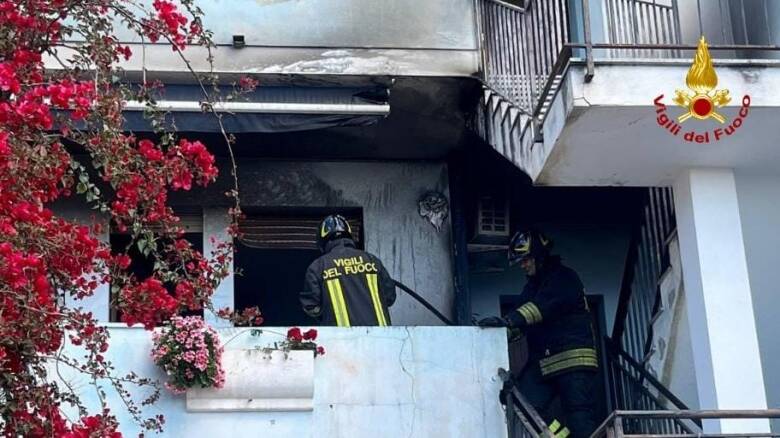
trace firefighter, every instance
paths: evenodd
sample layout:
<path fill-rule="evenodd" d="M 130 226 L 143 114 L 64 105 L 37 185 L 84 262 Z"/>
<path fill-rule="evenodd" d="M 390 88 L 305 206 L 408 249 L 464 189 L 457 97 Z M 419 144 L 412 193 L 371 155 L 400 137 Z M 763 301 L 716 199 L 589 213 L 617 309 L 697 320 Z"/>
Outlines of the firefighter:
<path fill-rule="evenodd" d="M 479 326 L 507 327 L 512 332 L 519 331 L 525 334 L 528 343 L 529 357 L 528 363 L 513 383 L 519 390 L 549 423 L 549 429 L 558 438 L 588 438 L 597 426 L 597 410 L 596 401 L 598 360 L 590 311 L 586 299 L 583 286 L 577 274 L 571 269 L 561 264 L 561 258 L 550 254 L 552 243 L 539 232 L 531 230 L 515 234 L 509 243 L 508 256 L 510 266 L 519 263 L 528 276 L 528 281 L 520 296 L 521 305 L 504 317 L 490 317 L 479 321 Z M 560 398 L 564 419 L 559 420 L 548 414 L 551 403 L 556 396 Z"/>
<path fill-rule="evenodd" d="M 391 326 L 389 310 L 396 298 L 395 284 L 387 271 L 377 257 L 356 248 L 349 223 L 341 215 L 331 215 L 322 220 L 317 237 L 318 245 L 323 254 L 309 266 L 305 275 L 304 288 L 300 295 L 300 300 L 304 310 L 308 315 L 319 320 L 321 324 L 343 327 L 358 326 Z"/>

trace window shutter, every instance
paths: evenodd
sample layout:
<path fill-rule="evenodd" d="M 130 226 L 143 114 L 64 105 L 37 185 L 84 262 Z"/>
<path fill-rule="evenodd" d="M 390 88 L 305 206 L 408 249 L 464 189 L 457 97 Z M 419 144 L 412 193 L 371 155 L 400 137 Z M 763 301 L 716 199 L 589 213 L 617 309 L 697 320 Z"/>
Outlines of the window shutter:
<path fill-rule="evenodd" d="M 325 215 L 320 214 L 298 215 L 270 215 L 248 215 L 239 222 L 239 230 L 241 234 L 238 241 L 249 247 L 261 249 L 318 249 L 316 241 L 319 225 Z M 362 229 L 362 221 L 360 217 L 353 215 L 344 215 L 351 227 L 354 239 L 359 243 Z"/>

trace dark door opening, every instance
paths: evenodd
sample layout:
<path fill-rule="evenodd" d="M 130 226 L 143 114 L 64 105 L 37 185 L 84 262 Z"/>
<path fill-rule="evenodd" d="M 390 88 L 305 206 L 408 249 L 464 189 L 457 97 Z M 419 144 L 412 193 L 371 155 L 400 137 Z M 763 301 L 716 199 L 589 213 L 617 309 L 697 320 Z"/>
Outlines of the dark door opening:
<path fill-rule="evenodd" d="M 343 214 L 350 223 L 357 245 L 362 248 L 362 209 L 286 209 L 282 210 L 250 211 L 240 224 L 242 237 L 237 240 L 234 264 L 239 273 L 235 278 L 235 308 L 239 310 L 256 305 L 262 313 L 265 326 L 313 325 L 317 322 L 304 313 L 300 305 L 299 296 L 303 286 L 306 269 L 321 253 L 315 242 L 320 222 L 329 214 Z"/>
<path fill-rule="evenodd" d="M 304 281 L 304 274 L 310 263 L 320 256 L 319 250 L 293 249 L 262 249 L 254 248 L 238 243 L 236 247 L 235 264 L 241 267 L 241 275 L 235 276 L 236 300 L 235 305 L 239 309 L 256 306 L 262 311 L 265 326 L 283 326 L 311 324 L 315 322 L 303 312 L 298 297 Z"/>
<path fill-rule="evenodd" d="M 607 390 L 605 370 L 607 365 L 605 360 L 603 340 L 606 329 L 606 323 L 604 307 L 604 300 L 602 295 L 586 295 L 588 305 L 591 310 L 593 330 L 599 357 L 599 390 L 593 396 L 593 402 L 597 404 L 598 424 L 607 417 Z M 509 353 L 510 373 L 517 378 L 526 366 L 539 366 L 528 361 L 528 349 L 524 337 L 521 341 L 509 342 Z M 519 295 L 500 295 L 501 316 L 505 316 L 510 312 L 519 307 L 522 303 Z M 550 407 L 551 414 L 556 417 L 561 417 L 561 410 L 560 401 L 556 398 Z"/>

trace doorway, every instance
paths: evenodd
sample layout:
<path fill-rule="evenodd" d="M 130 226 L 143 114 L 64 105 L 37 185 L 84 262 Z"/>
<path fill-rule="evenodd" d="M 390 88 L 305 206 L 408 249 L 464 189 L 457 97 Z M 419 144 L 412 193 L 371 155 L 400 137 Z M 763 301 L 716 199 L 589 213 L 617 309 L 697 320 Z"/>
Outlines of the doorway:
<path fill-rule="evenodd" d="M 593 400 L 597 405 L 598 424 L 607 416 L 607 405 L 608 395 L 605 372 L 607 365 L 605 356 L 604 335 L 606 331 L 606 323 L 604 305 L 604 297 L 600 295 L 586 295 L 587 303 L 592 315 L 592 324 L 596 346 L 598 351 L 599 363 L 598 383 L 599 389 L 593 396 Z M 527 344 L 524 338 L 509 344 L 510 373 L 517 378 L 526 366 L 536 366 L 529 362 Z M 523 303 L 520 299 L 520 295 L 500 295 L 500 301 L 501 315 L 505 317 L 510 312 L 520 307 Z M 555 398 L 550 408 L 554 417 L 562 417 L 562 410 L 559 400 Z"/>
<path fill-rule="evenodd" d="M 299 294 L 303 288 L 305 272 L 309 265 L 321 255 L 316 239 L 319 226 L 323 218 L 330 214 L 342 214 L 350 224 L 358 249 L 363 247 L 363 224 L 362 209 L 316 209 L 288 208 L 250 210 L 239 224 L 241 236 L 236 242 L 234 263 L 238 273 L 235 278 L 234 297 L 236 310 L 257 306 L 263 315 L 265 326 L 313 325 L 317 322 L 304 313 L 299 302 Z"/>

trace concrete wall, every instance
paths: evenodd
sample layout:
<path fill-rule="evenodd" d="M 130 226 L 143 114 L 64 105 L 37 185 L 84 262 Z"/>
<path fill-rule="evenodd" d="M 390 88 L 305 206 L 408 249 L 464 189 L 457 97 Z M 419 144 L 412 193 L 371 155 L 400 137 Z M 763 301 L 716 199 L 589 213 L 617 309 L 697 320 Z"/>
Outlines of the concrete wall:
<path fill-rule="evenodd" d="M 439 232 L 425 219 L 418 214 L 418 200 L 428 190 L 437 190 L 449 197 L 446 165 L 438 163 L 364 162 L 298 162 L 241 160 L 239 173 L 242 207 L 246 209 L 257 207 L 321 207 L 357 207 L 363 210 L 365 249 L 378 256 L 394 278 L 412 288 L 445 314 L 452 315 L 454 302 L 451 226 L 448 218 Z M 219 180 L 207 189 L 184 193 L 176 192 L 171 200 L 172 205 L 204 207 L 206 228 L 204 247 L 208 251 L 212 234 L 222 240 L 225 236 L 222 232 L 227 223 L 223 219 L 230 201 L 223 194 L 231 185 L 230 171 L 222 164 Z M 440 325 L 440 321 L 410 297 L 398 290 L 398 299 L 390 311 L 393 325 Z M 88 222 L 90 213 L 77 199 L 56 206 L 56 210 L 72 218 Z M 94 308 L 100 320 L 107 321 L 108 287 L 99 291 L 86 305 Z M 232 277 L 218 289 L 213 301 L 221 306 L 231 305 L 233 301 Z"/>
<path fill-rule="evenodd" d="M 579 274 L 588 294 L 603 295 L 607 328 L 610 333 L 613 326 L 630 235 L 628 225 L 579 225 L 539 224 L 540 228 L 555 241 L 554 252 L 562 256 L 564 264 L 574 269 Z M 472 312 L 485 316 L 499 314 L 499 295 L 519 294 L 526 282 L 525 274 L 518 266 L 508 267 L 503 271 L 470 273 L 470 287 L 472 298 Z"/>
<path fill-rule="evenodd" d="M 505 330 L 495 329 L 427 327 L 357 328 L 347 329 L 322 327 L 317 341 L 328 351 L 315 360 L 313 412 L 250 412 L 186 413 L 184 395 L 173 395 L 166 391 L 155 405 L 144 409 L 145 418 L 162 412 L 166 419 L 164 436 L 175 437 L 279 437 L 300 438 L 409 437 L 506 437 L 504 415 L 497 398 L 501 383 L 496 369 L 508 366 Z M 133 370 L 140 375 L 160 379 L 165 377 L 149 358 L 151 334 L 139 328 L 111 328 L 111 346 L 105 357 L 116 365 L 118 376 Z M 265 347 L 281 338 L 272 332 L 285 333 L 287 328 L 267 328 L 262 337 L 254 337 L 233 328 L 219 330 L 227 349 Z M 135 436 L 140 431 L 135 427 L 112 390 L 108 390 L 108 403 L 119 418 L 124 436 Z M 96 406 L 95 391 L 85 378 L 65 376 L 80 392 L 93 410 Z M 74 356 L 78 354 L 70 344 L 67 351 Z"/>
<path fill-rule="evenodd" d="M 469 0 L 395 0 L 391 2 L 383 0 L 344 0 L 336 2 L 325 0 L 197 0 L 193 2 L 202 9 L 204 14 L 204 27 L 214 32 L 213 41 L 218 44 L 232 44 L 232 35 L 243 35 L 247 45 L 259 45 L 283 47 L 386 48 L 476 49 L 476 27 L 473 2 Z M 119 36 L 126 40 L 138 41 L 139 37 L 128 32 L 124 32 Z M 144 0 L 143 3 L 151 4 L 153 0 Z"/>
<path fill-rule="evenodd" d="M 243 161 L 239 169 L 242 204 L 245 208 L 258 207 L 359 207 L 363 208 L 365 249 L 378 256 L 394 278 L 418 292 L 444 313 L 451 315 L 453 307 L 453 276 L 450 221 L 446 221 L 440 232 L 418 214 L 418 200 L 427 190 L 437 190 L 449 197 L 446 165 L 441 164 L 372 162 L 319 162 Z M 390 311 L 394 325 L 439 325 L 439 321 L 410 297 L 399 291 L 398 300 Z"/>
<path fill-rule="evenodd" d="M 408 76 L 472 76 L 480 70 L 474 4 L 471 0 L 340 0 L 195 0 L 195 4 L 204 11 L 203 26 L 212 32 L 217 47 L 209 51 L 198 47 L 188 48 L 186 56 L 195 72 L 215 71 L 220 73 L 220 79 L 230 83 L 233 74 L 371 75 Z M 164 44 L 141 44 L 140 37 L 117 24 L 117 38 L 129 43 L 135 56 L 119 66 L 135 77 L 142 69 L 147 71 L 147 77 L 192 81 L 187 66 L 178 56 L 173 56 L 170 47 Z M 243 35 L 246 45 L 240 48 L 232 48 L 233 35 Z M 48 56 L 45 61 L 48 68 L 59 69 L 56 59 Z M 275 78 L 287 83 L 291 78 L 282 76 Z M 139 3 L 151 4 L 153 0 L 143 0 Z M 60 56 L 67 60 L 68 55 L 60 51 Z M 213 65 L 206 60 L 213 55 Z M 268 85 L 268 78 L 264 78 L 263 84 Z"/>
<path fill-rule="evenodd" d="M 777 289 L 780 284 L 780 253 L 778 249 L 780 245 L 780 206 L 777 201 L 780 196 L 780 178 L 776 175 L 736 172 L 736 184 L 752 295 L 767 396 L 768 405 L 775 408 L 780 407 L 780 343 L 777 339 L 777 334 L 780 330 L 780 319 L 777 314 L 780 307 L 780 294 Z M 780 432 L 780 420 L 774 420 L 773 427 L 774 432 Z"/>
<path fill-rule="evenodd" d="M 262 208 L 363 208 L 365 249 L 378 256 L 394 278 L 415 290 L 445 314 L 451 315 L 454 300 L 451 231 L 449 217 L 445 222 L 440 232 L 418 214 L 418 199 L 429 190 L 439 191 L 449 198 L 449 188 L 446 165 L 441 163 L 405 162 L 302 162 L 242 159 L 239 165 L 239 187 L 243 209 Z M 205 190 L 173 193 L 171 204 L 191 207 L 196 206 L 205 207 L 207 231 L 204 235 L 204 247 L 209 248 L 209 237 L 219 232 L 220 211 L 225 212 L 230 204 L 224 193 L 231 188 L 232 179 L 228 167 L 221 163 L 219 180 Z M 397 300 L 390 311 L 393 325 L 437 325 L 441 322 L 415 301 L 399 290 Z M 232 303 L 232 287 L 221 287 L 214 301 L 224 304 Z"/>

